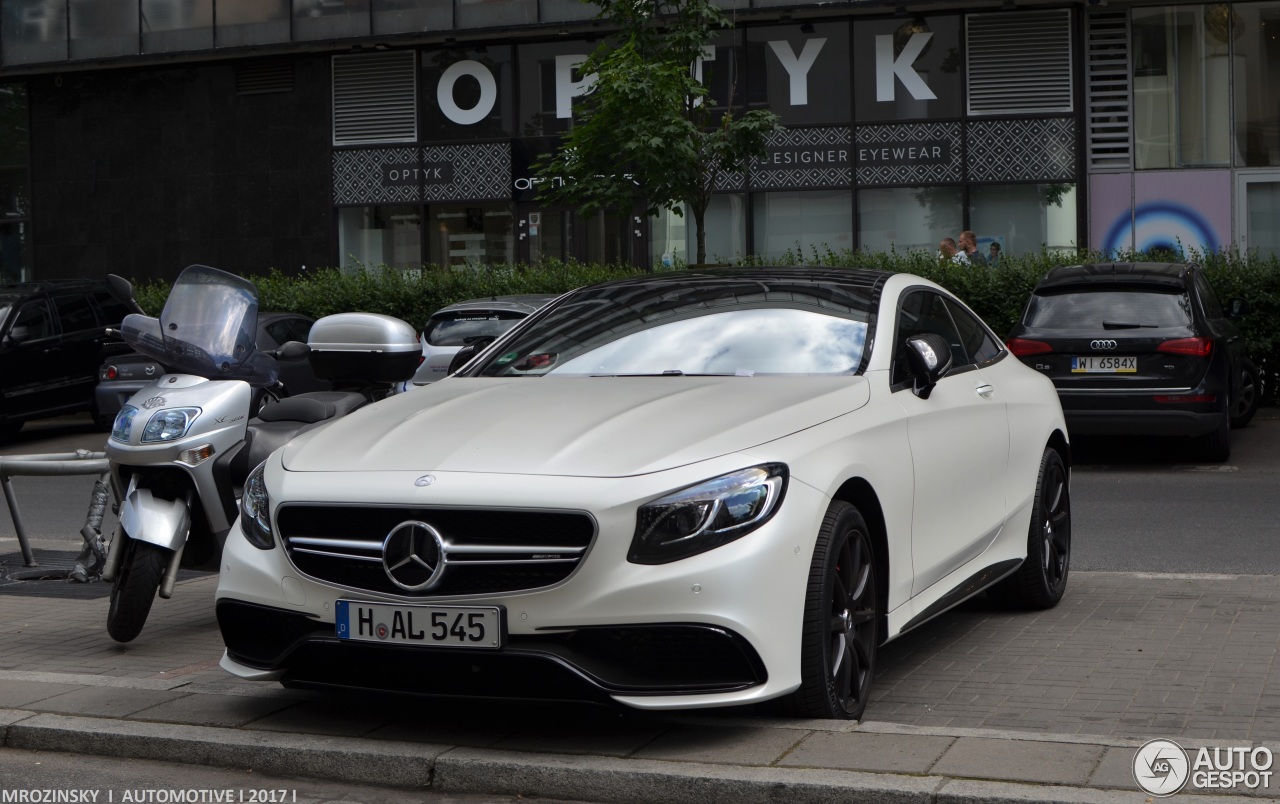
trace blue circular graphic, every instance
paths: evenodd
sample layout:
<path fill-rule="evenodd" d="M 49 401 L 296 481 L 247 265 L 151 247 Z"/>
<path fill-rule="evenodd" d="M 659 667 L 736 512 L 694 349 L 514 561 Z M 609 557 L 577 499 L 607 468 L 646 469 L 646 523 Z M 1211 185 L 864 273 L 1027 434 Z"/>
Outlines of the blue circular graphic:
<path fill-rule="evenodd" d="M 1102 244 L 1102 251 L 1109 253 L 1128 250 L 1141 251 L 1164 249 L 1176 251 L 1192 248 L 1207 252 L 1217 251 L 1222 245 L 1212 226 L 1200 212 L 1175 202 L 1160 201 L 1138 205 L 1131 216 L 1127 212 L 1116 219 L 1106 232 Z"/>

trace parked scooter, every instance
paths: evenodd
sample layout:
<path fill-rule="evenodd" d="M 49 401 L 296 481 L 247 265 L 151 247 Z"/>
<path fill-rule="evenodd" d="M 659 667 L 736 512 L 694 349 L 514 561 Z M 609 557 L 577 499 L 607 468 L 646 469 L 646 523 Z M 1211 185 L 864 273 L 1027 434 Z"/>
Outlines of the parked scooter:
<path fill-rule="evenodd" d="M 180 568 L 217 570 L 225 537 L 237 513 L 237 501 L 249 472 L 292 438 L 382 398 L 416 371 L 421 352 L 414 329 L 405 321 L 375 314 L 350 313 L 324 317 L 313 324 L 307 344 L 292 342 L 271 353 L 256 349 L 258 301 L 255 285 L 243 278 L 206 266 L 190 266 L 179 276 L 158 319 L 142 315 L 127 280 L 110 277 L 112 290 L 139 312 L 125 317 L 119 333 L 132 348 L 179 372 L 165 374 L 133 396 L 116 417 L 106 451 L 120 506 L 117 531 L 108 551 L 102 577 L 113 582 L 107 624 L 110 635 L 119 642 L 129 642 L 140 634 L 156 597 L 171 598 Z M 334 381 L 334 389 L 278 399 L 270 391 L 277 382 L 277 359 L 309 359 L 317 376 Z M 267 389 L 265 402 L 254 416 L 255 388 Z"/>

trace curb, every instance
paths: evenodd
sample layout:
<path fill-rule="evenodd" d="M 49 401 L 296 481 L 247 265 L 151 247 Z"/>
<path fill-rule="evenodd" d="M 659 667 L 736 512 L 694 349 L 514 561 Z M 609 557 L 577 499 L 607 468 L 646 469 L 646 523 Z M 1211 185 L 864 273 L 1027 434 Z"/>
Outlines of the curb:
<path fill-rule="evenodd" d="M 265 774 L 452 794 L 507 795 L 619 804 L 704 804 L 723 800 L 741 804 L 829 804 L 834 801 L 855 801 L 876 804 L 1058 804 L 1151 802 L 1152 798 L 1141 792 L 1094 788 L 815 768 L 736 765 L 526 752 L 378 740 L 69 716 L 0 708 L 0 746 L 16 749 L 151 760 L 251 770 Z M 1179 803 L 1223 804 L 1224 795 L 1181 795 Z M 1249 795 L 1249 801 L 1276 801 Z"/>

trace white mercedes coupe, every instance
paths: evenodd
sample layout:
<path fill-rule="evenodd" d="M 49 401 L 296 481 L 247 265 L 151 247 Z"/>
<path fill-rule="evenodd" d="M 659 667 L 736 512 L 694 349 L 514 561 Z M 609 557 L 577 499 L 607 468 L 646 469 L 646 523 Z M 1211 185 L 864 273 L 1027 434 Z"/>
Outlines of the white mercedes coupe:
<path fill-rule="evenodd" d="M 1069 441 L 1054 385 L 1011 355 L 983 321 L 944 288 L 913 275 L 823 268 L 756 268 L 655 274 L 580 288 L 551 303 L 490 344 L 465 347 L 465 366 L 437 384 L 366 407 L 292 441 L 251 472 L 224 554 L 215 611 L 227 649 L 221 666 L 237 676 L 301 687 L 344 687 L 450 696 L 598 700 L 655 710 L 775 702 L 780 711 L 810 718 L 861 718 L 868 701 L 877 647 L 983 591 L 1017 608 L 1051 608 L 1066 590 L 1071 538 Z"/>

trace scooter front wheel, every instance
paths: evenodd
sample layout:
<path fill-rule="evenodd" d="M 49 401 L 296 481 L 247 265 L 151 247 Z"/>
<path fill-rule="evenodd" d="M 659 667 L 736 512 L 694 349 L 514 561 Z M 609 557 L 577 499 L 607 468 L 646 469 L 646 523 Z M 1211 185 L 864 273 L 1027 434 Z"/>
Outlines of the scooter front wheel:
<path fill-rule="evenodd" d="M 131 539 L 126 546 L 111 594 L 107 625 L 110 636 L 118 642 L 130 642 L 138 636 L 146 622 L 170 556 L 170 551 L 152 544 Z M 122 532 L 117 538 L 126 538 Z"/>

